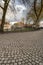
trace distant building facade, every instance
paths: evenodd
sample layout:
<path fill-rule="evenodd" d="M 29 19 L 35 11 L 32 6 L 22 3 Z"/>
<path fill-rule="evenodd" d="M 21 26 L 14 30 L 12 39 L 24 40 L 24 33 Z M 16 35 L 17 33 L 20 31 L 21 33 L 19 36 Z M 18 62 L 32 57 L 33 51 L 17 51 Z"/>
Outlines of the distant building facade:
<path fill-rule="evenodd" d="M 4 26 L 3 30 L 4 28 L 4 31 L 10 31 L 11 29 L 11 24 L 9 22 L 5 22 Z M 1 19 L 0 21 L 0 28 L 1 26 Z"/>
<path fill-rule="evenodd" d="M 7 31 L 11 31 L 11 24 L 9 22 L 5 22 L 4 27 L 5 32 L 7 29 Z"/>
<path fill-rule="evenodd" d="M 43 28 L 43 20 L 39 22 L 39 27 L 42 28 Z"/>

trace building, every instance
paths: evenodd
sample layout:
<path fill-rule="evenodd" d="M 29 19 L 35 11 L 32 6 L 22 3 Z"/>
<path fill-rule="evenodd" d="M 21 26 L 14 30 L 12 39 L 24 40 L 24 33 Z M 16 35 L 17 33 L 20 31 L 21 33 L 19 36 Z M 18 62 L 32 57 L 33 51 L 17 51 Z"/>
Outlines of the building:
<path fill-rule="evenodd" d="M 22 22 L 17 22 L 13 24 L 11 28 L 12 31 L 16 30 L 20 30 L 24 28 L 24 23 Z"/>
<path fill-rule="evenodd" d="M 11 24 L 9 22 L 5 22 L 4 27 L 4 31 L 10 31 L 11 29 Z M 1 25 L 1 19 L 0 21 L 0 27 Z"/>
<path fill-rule="evenodd" d="M 43 19 L 41 22 L 40 20 L 39 27 L 42 28 L 43 28 Z"/>
<path fill-rule="evenodd" d="M 14 24 L 14 27 L 19 27 L 20 28 L 24 27 L 24 23 L 22 22 L 18 22 Z"/>
<path fill-rule="evenodd" d="M 4 27 L 4 31 L 11 31 L 11 24 L 9 22 L 5 22 Z"/>

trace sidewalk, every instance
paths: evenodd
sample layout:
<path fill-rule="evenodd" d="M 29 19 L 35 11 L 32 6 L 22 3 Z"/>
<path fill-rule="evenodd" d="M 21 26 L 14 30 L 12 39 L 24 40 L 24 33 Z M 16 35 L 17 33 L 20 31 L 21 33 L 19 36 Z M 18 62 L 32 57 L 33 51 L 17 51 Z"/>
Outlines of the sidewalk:
<path fill-rule="evenodd" d="M 43 30 L 41 31 L 37 32 L 39 31 L 31 32 L 17 33 L 1 34 L 0 35 L 0 65 L 43 65 Z"/>

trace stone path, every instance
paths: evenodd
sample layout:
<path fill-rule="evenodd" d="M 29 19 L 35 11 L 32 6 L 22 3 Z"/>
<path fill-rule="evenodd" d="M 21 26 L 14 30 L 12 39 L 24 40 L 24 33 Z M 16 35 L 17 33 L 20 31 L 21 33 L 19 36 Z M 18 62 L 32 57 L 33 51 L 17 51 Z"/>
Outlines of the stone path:
<path fill-rule="evenodd" d="M 0 34 L 0 65 L 43 65 L 43 30 L 39 30 L 41 31 L 30 32 L 18 33 L 12 33 L 4 34 Z"/>

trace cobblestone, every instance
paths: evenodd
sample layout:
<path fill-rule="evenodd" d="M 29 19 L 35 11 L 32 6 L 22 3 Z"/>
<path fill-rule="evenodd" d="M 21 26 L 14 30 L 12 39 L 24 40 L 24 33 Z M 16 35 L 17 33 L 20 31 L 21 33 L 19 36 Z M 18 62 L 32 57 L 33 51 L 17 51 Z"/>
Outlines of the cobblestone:
<path fill-rule="evenodd" d="M 41 31 L 30 32 L 18 33 L 9 33 L 7 34 L 8 33 L 2 34 L 0 34 L 0 65 L 43 65 L 43 30 L 39 30 Z"/>

